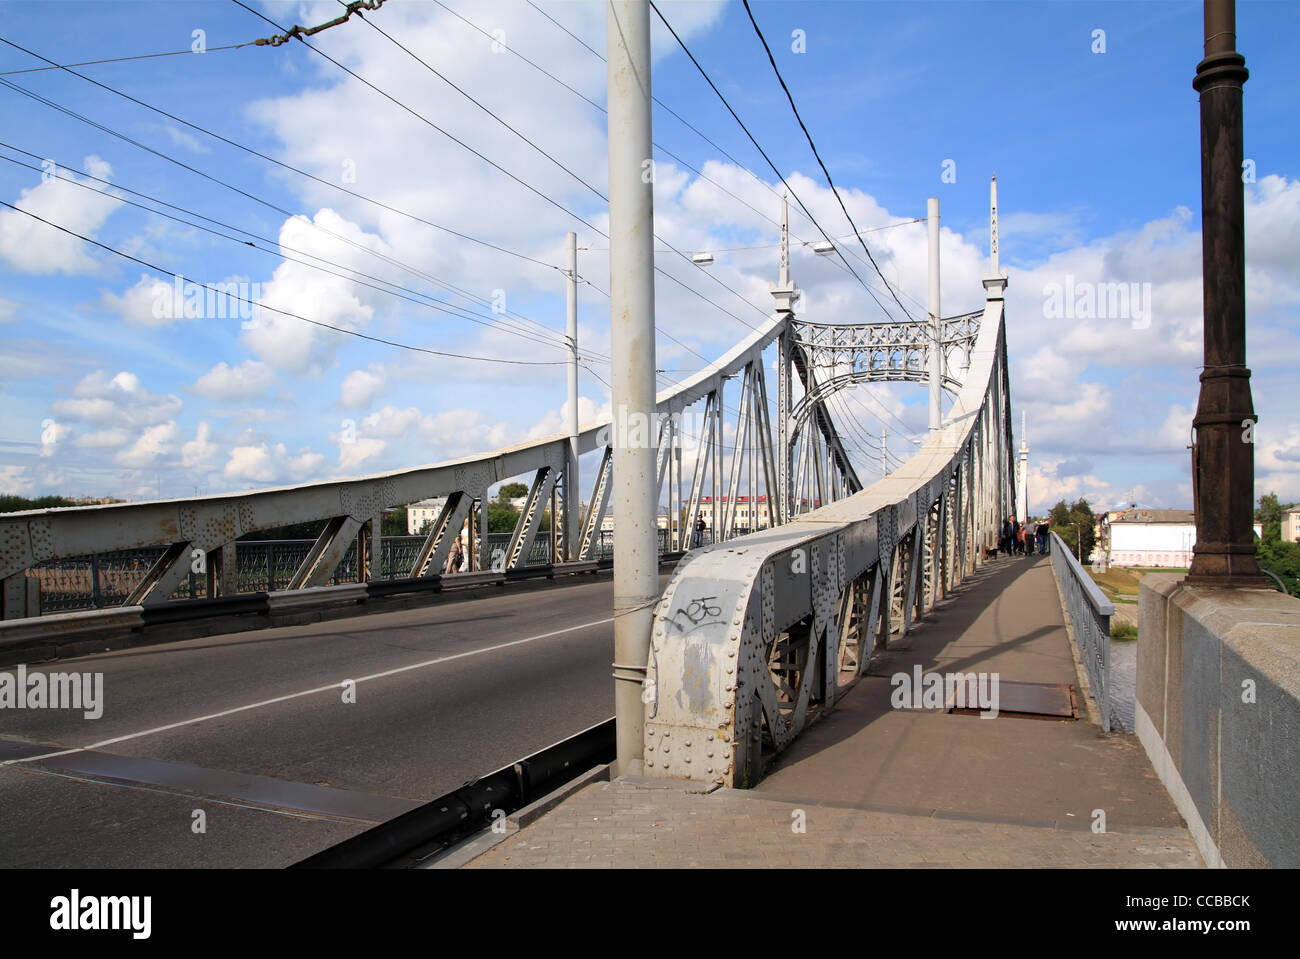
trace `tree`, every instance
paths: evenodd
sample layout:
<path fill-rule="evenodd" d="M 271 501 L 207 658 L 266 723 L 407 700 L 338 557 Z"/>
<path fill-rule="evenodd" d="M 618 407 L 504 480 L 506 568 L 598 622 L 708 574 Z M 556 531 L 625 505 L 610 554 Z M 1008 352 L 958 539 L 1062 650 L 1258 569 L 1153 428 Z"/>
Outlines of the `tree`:
<path fill-rule="evenodd" d="M 1282 579 L 1290 595 L 1300 597 L 1300 543 L 1292 543 L 1276 540 L 1264 539 L 1256 542 L 1257 556 L 1260 567 L 1267 570 Z"/>
<path fill-rule="evenodd" d="M 1096 518 L 1090 506 L 1085 499 L 1081 498 L 1068 507 L 1063 499 L 1051 508 L 1049 518 L 1051 527 L 1074 554 L 1082 558 L 1082 562 L 1087 562 L 1095 546 L 1095 526 Z"/>
<path fill-rule="evenodd" d="M 488 533 L 505 533 L 514 531 L 520 513 L 502 502 L 488 503 L 487 510 Z"/>
<path fill-rule="evenodd" d="M 408 536 L 408 516 L 406 507 L 401 507 L 384 514 L 382 518 L 381 527 L 383 536 Z"/>
<path fill-rule="evenodd" d="M 1060 500 L 1051 510 L 1049 516 L 1050 522 L 1052 526 L 1066 526 L 1070 522 L 1069 517 L 1070 511 L 1064 500 Z"/>
<path fill-rule="evenodd" d="M 1262 525 L 1261 539 L 1266 542 L 1278 542 L 1281 538 L 1281 527 L 1284 511 L 1291 507 L 1281 504 L 1276 493 L 1269 493 L 1260 497 L 1259 506 L 1254 513 L 1254 520 Z"/>
<path fill-rule="evenodd" d="M 511 482 L 503 485 L 498 492 L 497 499 L 498 503 L 504 504 L 515 498 L 528 495 L 529 487 L 523 483 L 519 482 Z"/>
<path fill-rule="evenodd" d="M 1081 498 L 1070 507 L 1069 521 L 1078 526 L 1078 535 L 1081 539 L 1079 554 L 1085 563 L 1089 560 L 1095 547 L 1096 536 L 1095 532 L 1096 518 L 1090 506 L 1085 499 Z"/>

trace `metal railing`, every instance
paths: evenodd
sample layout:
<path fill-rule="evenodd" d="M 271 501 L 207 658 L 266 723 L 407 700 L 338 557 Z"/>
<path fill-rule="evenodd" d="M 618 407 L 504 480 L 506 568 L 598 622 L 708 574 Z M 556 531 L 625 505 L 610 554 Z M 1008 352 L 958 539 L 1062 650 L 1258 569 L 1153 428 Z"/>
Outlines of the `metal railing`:
<path fill-rule="evenodd" d="M 106 608 L 121 605 L 165 550 L 161 545 L 93 554 L 39 564 L 26 571 L 28 578 L 39 583 L 40 615 Z M 285 589 L 316 541 L 312 539 L 287 540 L 246 540 L 236 543 L 236 569 L 239 593 L 272 592 Z M 424 536 L 383 537 L 381 569 L 374 579 L 387 580 L 406 577 L 424 541 Z M 191 571 L 170 595 L 171 600 L 203 597 L 205 575 Z M 346 552 L 330 579 L 334 585 L 357 581 L 355 543 Z M 537 565 L 550 563 L 550 532 L 541 532 L 524 564 Z M 489 549 L 509 547 L 510 533 L 488 535 Z"/>
<path fill-rule="evenodd" d="M 1094 700 L 1097 704 L 1103 728 L 1106 732 L 1123 725 L 1110 700 L 1111 689 L 1109 652 L 1110 640 L 1110 619 L 1114 612 L 1114 605 L 1104 595 L 1055 531 L 1049 535 L 1049 549 L 1053 570 L 1065 600 L 1065 611 L 1069 617 L 1080 656 L 1087 670 Z"/>

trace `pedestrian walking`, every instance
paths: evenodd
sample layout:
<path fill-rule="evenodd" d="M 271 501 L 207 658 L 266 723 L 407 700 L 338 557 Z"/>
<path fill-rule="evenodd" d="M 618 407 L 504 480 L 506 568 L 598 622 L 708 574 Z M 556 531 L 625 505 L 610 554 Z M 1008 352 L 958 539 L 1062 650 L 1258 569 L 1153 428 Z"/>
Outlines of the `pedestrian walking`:
<path fill-rule="evenodd" d="M 1043 554 L 1048 554 L 1049 548 L 1050 524 L 1045 520 L 1037 526 L 1038 551 Z"/>
<path fill-rule="evenodd" d="M 1029 519 L 1024 526 L 1024 543 L 1027 555 L 1034 556 L 1037 527 L 1037 523 Z"/>
<path fill-rule="evenodd" d="M 697 516 L 697 521 L 695 525 L 695 529 L 694 546 L 698 548 L 703 544 L 703 536 L 708 527 L 702 517 L 702 513 Z"/>
<path fill-rule="evenodd" d="M 453 544 L 444 567 L 444 573 L 454 573 L 459 572 L 465 558 L 460 536 L 457 536 Z"/>

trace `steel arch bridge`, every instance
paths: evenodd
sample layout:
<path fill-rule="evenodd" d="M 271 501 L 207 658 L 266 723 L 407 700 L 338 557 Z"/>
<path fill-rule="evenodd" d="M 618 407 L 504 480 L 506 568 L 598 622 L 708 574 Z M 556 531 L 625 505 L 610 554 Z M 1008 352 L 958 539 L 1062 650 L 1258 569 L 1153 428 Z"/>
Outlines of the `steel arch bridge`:
<path fill-rule="evenodd" d="M 656 422 L 641 426 L 657 450 L 658 502 L 669 510 L 668 552 L 690 548 L 690 524 L 707 496 L 713 507 L 712 543 L 685 554 L 657 608 L 644 690 L 646 774 L 738 784 L 757 777 L 763 753 L 784 749 L 817 710 L 831 706 L 841 683 L 861 673 L 874 650 L 902 632 L 977 565 L 1012 504 L 1013 462 L 1004 317 L 1004 276 L 987 278 L 984 309 L 940 321 L 941 382 L 956 397 L 945 420 L 913 457 L 880 481 L 864 488 L 851 463 L 827 402 L 837 392 L 859 383 L 928 380 L 928 323 L 813 324 L 795 320 L 793 285 L 774 291 L 777 308 L 770 318 L 713 364 L 657 395 Z M 324 527 L 282 588 L 263 595 L 273 609 L 325 601 L 354 602 L 378 586 L 381 593 L 437 588 L 453 542 L 468 519 L 473 576 L 503 576 L 526 565 L 549 505 L 552 565 L 591 563 L 610 502 L 613 443 L 635 442 L 635 424 L 599 420 L 581 427 L 578 454 L 602 451 L 589 510 L 580 527 L 564 514 L 577 495 L 569 474 L 570 438 L 566 433 L 435 465 L 264 490 L 161 501 L 27 511 L 0 516 L 0 566 L 5 634 L 25 625 L 51 636 L 99 615 L 119 626 L 144 622 L 145 612 L 176 611 L 240 598 L 236 556 L 247 533 L 314 521 Z M 124 601 L 111 609 L 39 617 L 35 567 L 147 546 L 158 557 L 134 578 Z M 381 582 L 382 509 L 443 496 L 441 511 L 408 564 Z M 490 486 L 521 475 L 530 479 L 528 496 L 507 545 L 491 551 L 483 532 Z M 763 352 L 777 345 L 777 424 L 771 423 Z M 175 598 L 201 554 L 205 560 L 199 600 Z M 355 549 L 356 585 L 330 587 L 344 557 Z M 683 451 L 694 448 L 694 468 L 683 473 Z M 746 518 L 739 509 L 742 489 L 748 493 Z"/>

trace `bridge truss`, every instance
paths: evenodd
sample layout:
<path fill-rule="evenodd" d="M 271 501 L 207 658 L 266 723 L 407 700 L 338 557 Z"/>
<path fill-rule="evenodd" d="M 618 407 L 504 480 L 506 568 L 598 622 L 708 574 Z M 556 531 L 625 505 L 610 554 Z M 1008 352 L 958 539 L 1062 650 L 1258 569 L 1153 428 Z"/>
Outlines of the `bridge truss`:
<path fill-rule="evenodd" d="M 645 768 L 649 774 L 740 784 L 759 775 L 763 754 L 781 750 L 894 633 L 903 632 L 982 560 L 981 547 L 994 543 L 999 519 L 1010 511 L 1013 468 L 1001 276 L 988 280 L 984 310 L 941 320 L 942 384 L 956 397 L 946 419 L 910 461 L 865 489 L 850 461 L 827 400 L 860 382 L 927 381 L 930 344 L 926 323 L 819 324 L 795 320 L 793 286 L 774 291 L 778 308 L 768 320 L 713 364 L 658 394 L 655 423 L 593 422 L 579 430 L 578 454 L 602 451 L 589 508 L 571 543 L 565 538 L 569 436 L 562 434 L 443 463 L 348 479 L 185 499 L 30 511 L 0 516 L 0 577 L 5 621 L 39 615 L 37 567 L 152 546 L 155 558 L 111 615 L 196 603 L 177 597 L 201 565 L 200 600 L 238 599 L 237 541 L 247 533 L 314 521 L 324 528 L 286 583 L 267 598 L 295 604 L 351 586 L 332 586 L 345 556 L 352 556 L 359 584 L 381 580 L 382 510 L 440 496 L 445 502 L 410 564 L 384 585 L 384 593 L 431 588 L 438 580 L 456 537 L 467 524 L 472 569 L 502 574 L 525 565 L 544 522 L 549 520 L 552 564 L 591 559 L 610 505 L 613 443 L 653 442 L 657 450 L 658 501 L 670 518 L 665 544 L 671 553 L 688 549 L 656 611 L 645 689 Z M 528 479 L 529 492 L 508 544 L 490 549 L 484 530 L 489 487 L 517 476 Z M 775 344 L 778 387 L 776 425 L 771 422 L 764 351 Z M 713 506 L 709 545 L 693 550 L 693 519 L 707 500 Z M 39 623 L 57 632 L 60 619 L 87 613 L 47 615 Z M 693 467 L 683 471 L 684 451 L 694 450 Z"/>
<path fill-rule="evenodd" d="M 1004 277 L 985 280 L 988 296 L 984 311 L 944 321 L 942 341 L 948 368 L 944 381 L 957 395 L 942 425 L 907 463 L 870 487 L 831 504 L 792 517 L 784 526 L 691 553 L 677 567 L 656 611 L 645 689 L 645 774 L 742 786 L 760 779 L 764 758 L 784 750 L 818 711 L 829 707 L 895 633 L 903 633 L 983 561 L 983 549 L 993 545 L 1001 518 L 1011 512 L 1014 471 L 1004 316 Z M 844 385 L 876 379 L 927 380 L 927 348 L 918 333 L 887 324 L 835 327 L 806 324 L 791 328 L 790 341 L 808 369 L 825 366 L 833 373 L 808 389 L 805 423 L 820 415 L 813 405 Z M 801 407 L 791 417 L 797 434 Z"/>

